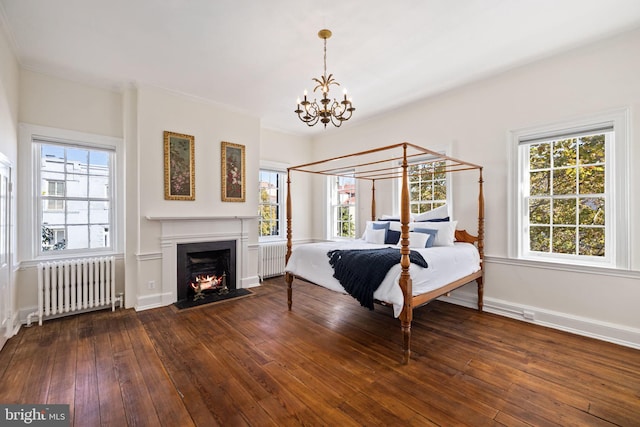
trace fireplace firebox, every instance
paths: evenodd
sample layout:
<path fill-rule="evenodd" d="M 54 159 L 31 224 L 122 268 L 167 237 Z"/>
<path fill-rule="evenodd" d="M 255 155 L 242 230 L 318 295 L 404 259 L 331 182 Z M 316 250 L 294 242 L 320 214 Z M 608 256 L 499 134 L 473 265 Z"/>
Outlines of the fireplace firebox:
<path fill-rule="evenodd" d="M 219 300 L 231 295 L 236 291 L 236 240 L 218 241 L 177 244 L 177 303 L 178 307 L 196 305 Z"/>

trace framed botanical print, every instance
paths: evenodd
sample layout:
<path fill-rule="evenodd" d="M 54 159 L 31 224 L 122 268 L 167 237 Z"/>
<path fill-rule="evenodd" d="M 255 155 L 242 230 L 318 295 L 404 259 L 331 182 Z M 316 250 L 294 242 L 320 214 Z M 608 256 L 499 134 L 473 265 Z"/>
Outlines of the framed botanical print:
<path fill-rule="evenodd" d="M 245 146 L 223 141 L 221 145 L 221 163 L 222 201 L 227 202 L 244 202 L 246 189 L 245 186 Z"/>
<path fill-rule="evenodd" d="M 164 131 L 164 180 L 165 200 L 195 200 L 195 168 L 194 145 L 194 136 L 172 132 Z"/>

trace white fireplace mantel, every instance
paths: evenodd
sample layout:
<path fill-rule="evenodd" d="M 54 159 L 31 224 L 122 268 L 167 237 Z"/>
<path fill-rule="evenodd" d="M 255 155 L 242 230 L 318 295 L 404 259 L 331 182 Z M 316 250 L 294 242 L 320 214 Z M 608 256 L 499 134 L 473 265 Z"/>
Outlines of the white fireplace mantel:
<path fill-rule="evenodd" d="M 251 276 L 249 272 L 249 246 L 248 242 L 249 226 L 255 227 L 254 221 L 259 217 L 255 216 L 153 216 L 149 215 L 144 218 L 150 221 L 157 221 L 161 223 L 160 243 L 162 256 L 162 303 L 166 306 L 177 301 L 177 244 L 213 241 L 236 240 L 237 266 L 237 288 L 250 287 L 258 284 L 257 275 Z"/>

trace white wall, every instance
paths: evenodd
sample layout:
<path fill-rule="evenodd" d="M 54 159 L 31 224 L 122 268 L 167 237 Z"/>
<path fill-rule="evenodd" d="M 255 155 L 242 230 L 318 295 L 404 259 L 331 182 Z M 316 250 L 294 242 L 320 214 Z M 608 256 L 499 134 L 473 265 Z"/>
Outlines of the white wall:
<path fill-rule="evenodd" d="M 18 147 L 18 138 L 17 134 L 19 97 L 19 64 L 10 46 L 8 36 L 0 18 L 0 155 L 4 161 L 11 163 L 11 179 L 15 189 L 17 184 L 17 176 L 16 171 Z M 6 314 L 3 309 L 1 314 L 9 316 L 12 324 L 7 326 L 10 330 L 15 326 L 17 309 L 15 292 L 16 288 L 14 269 L 17 264 L 15 257 L 16 251 L 16 241 L 15 222 L 17 218 L 16 211 L 16 192 L 13 190 L 10 202 L 12 206 L 10 238 L 11 250 L 9 268 L 9 281 L 6 293 L 0 294 L 1 304 L 5 304 Z M 4 343 L 5 339 L 5 331 L 0 331 L 0 349 Z"/>
<path fill-rule="evenodd" d="M 19 68 L 17 60 L 13 53 L 6 34 L 4 30 L 4 27 L 0 26 L 0 152 L 10 159 L 15 162 L 17 158 L 17 126 L 18 114 Z"/>
<path fill-rule="evenodd" d="M 631 231 L 633 272 L 604 273 L 521 263 L 509 258 L 508 249 L 508 131 L 532 126 L 552 123 L 623 107 L 631 108 L 631 165 L 640 164 L 638 137 L 640 133 L 640 31 L 634 31 L 614 38 L 567 52 L 439 95 L 405 107 L 383 117 L 377 117 L 357 126 L 347 123 L 340 130 L 314 138 L 314 155 L 318 159 L 348 152 L 406 141 L 427 147 L 450 146 L 452 155 L 484 166 L 486 231 L 485 250 L 486 255 L 485 306 L 487 310 L 523 319 L 524 310 L 532 312 L 537 322 L 640 347 L 640 315 L 636 304 L 640 299 L 640 257 L 640 238 L 635 219 L 640 212 L 638 185 L 640 174 L 637 167 L 631 170 Z M 468 177 L 454 177 L 455 217 L 461 220 L 461 227 L 475 231 L 477 179 L 475 174 Z M 456 295 L 462 303 L 472 304 L 474 290 L 468 286 Z M 391 208 L 380 199 L 380 214 Z M 368 206 L 365 194 L 357 196 Z"/>
<path fill-rule="evenodd" d="M 69 131 L 119 138 L 123 138 L 123 122 L 122 93 L 113 89 L 97 87 L 60 78 L 29 70 L 21 69 L 20 74 L 18 122 L 33 125 L 44 126 Z M 20 265 L 16 279 L 18 284 L 17 303 L 22 319 L 37 307 L 37 279 L 35 263 L 30 258 L 30 246 L 27 241 L 31 233 L 28 229 L 32 223 L 24 216 L 30 211 L 29 185 L 30 180 L 28 164 L 30 160 L 30 141 L 26 141 L 27 147 L 20 147 L 20 175 L 22 179 L 18 201 L 19 221 L 17 225 L 18 241 L 18 249 Z M 124 291 L 124 261 L 117 260 L 117 292 Z"/>
<path fill-rule="evenodd" d="M 119 275 L 125 278 L 125 306 L 140 307 L 139 300 L 153 301 L 162 285 L 160 234 L 160 222 L 147 220 L 145 216 L 256 216 L 258 199 L 257 182 L 262 136 L 259 119 L 193 98 L 152 87 L 131 87 L 121 92 L 91 86 L 27 70 L 21 70 L 19 116 L 15 106 L 14 121 L 64 129 L 124 138 L 126 167 L 125 182 L 126 232 L 124 262 L 120 264 Z M 163 130 L 189 134 L 195 136 L 196 170 L 196 201 L 164 201 Z M 220 152 L 221 140 L 246 145 L 246 203 L 221 202 Z M 266 151 L 270 153 L 287 153 L 280 161 L 297 164 L 308 158 L 309 143 L 307 139 L 272 131 L 265 131 Z M 22 265 L 18 275 L 19 288 L 18 307 L 25 313 L 30 312 L 36 304 L 36 275 L 34 265 L 26 259 L 21 259 Z M 257 277 L 257 220 L 249 232 L 249 242 L 252 248 L 247 259 L 249 275 Z M 309 214 L 304 203 L 297 222 L 301 230 L 307 230 Z M 148 281 L 156 281 L 157 289 L 148 289 Z M 267 155 L 272 161 L 279 158 Z M 304 231 L 303 236 L 308 236 L 310 232 Z M 17 98 L 17 83 L 14 89 Z"/>
<path fill-rule="evenodd" d="M 276 162 L 285 164 L 289 167 L 294 166 L 312 161 L 311 142 L 309 138 L 262 128 L 260 146 L 260 160 Z M 291 179 L 292 223 L 293 241 L 309 241 L 313 236 L 312 226 L 313 212 L 312 208 L 313 198 L 311 178 L 308 174 L 292 173 Z"/>
<path fill-rule="evenodd" d="M 137 145 L 137 158 L 135 170 L 129 167 L 127 199 L 137 198 L 139 206 L 136 210 L 127 210 L 127 221 L 134 223 L 128 229 L 128 238 L 137 238 L 135 276 L 127 280 L 128 293 L 135 289 L 139 308 L 159 305 L 162 297 L 159 292 L 163 283 L 160 239 L 161 235 L 161 223 L 145 217 L 193 217 L 257 216 L 258 204 L 258 189 L 257 185 L 260 153 L 260 122 L 258 118 L 236 112 L 204 101 L 152 87 L 139 87 L 134 95 L 128 95 L 127 117 L 136 115 L 135 129 L 127 127 L 128 135 L 136 135 L 126 141 Z M 194 136 L 195 146 L 195 201 L 164 200 L 164 170 L 163 131 L 170 131 Z M 246 202 L 222 202 L 221 187 L 221 141 L 244 145 L 246 160 Z M 257 219 L 254 219 L 249 232 L 249 259 L 243 261 L 249 264 L 249 277 L 244 277 L 239 280 L 257 282 Z M 149 281 L 155 282 L 156 288 L 149 289 Z M 137 305 L 135 301 L 128 300 L 127 306 Z"/>
<path fill-rule="evenodd" d="M 97 87 L 22 69 L 20 75 L 20 103 L 19 118 L 20 122 L 69 130 L 123 138 L 123 128 L 122 95 L 121 91 Z"/>

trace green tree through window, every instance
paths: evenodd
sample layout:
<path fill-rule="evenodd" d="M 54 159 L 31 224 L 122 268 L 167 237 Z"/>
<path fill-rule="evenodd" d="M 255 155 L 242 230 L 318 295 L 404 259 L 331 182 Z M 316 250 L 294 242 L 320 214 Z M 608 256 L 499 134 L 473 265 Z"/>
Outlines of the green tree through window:
<path fill-rule="evenodd" d="M 447 199 L 447 190 L 446 173 L 444 172 L 445 162 L 435 162 L 433 163 L 408 165 L 408 174 L 410 197 L 410 209 L 412 214 L 417 214 L 429 211 L 445 204 Z"/>
<path fill-rule="evenodd" d="M 259 175 L 259 203 L 258 207 L 259 221 L 259 237 L 281 237 L 282 203 L 282 184 L 284 180 L 282 172 L 267 170 L 260 170 Z"/>
<path fill-rule="evenodd" d="M 530 144 L 528 148 L 528 170 L 529 194 L 527 198 L 529 231 L 529 249 L 534 252 L 605 257 L 605 207 L 606 203 L 605 184 L 605 161 L 606 133 L 594 134 Z"/>

